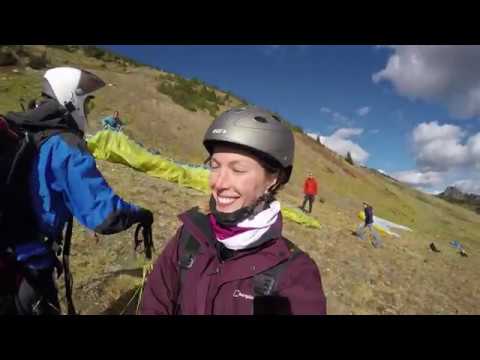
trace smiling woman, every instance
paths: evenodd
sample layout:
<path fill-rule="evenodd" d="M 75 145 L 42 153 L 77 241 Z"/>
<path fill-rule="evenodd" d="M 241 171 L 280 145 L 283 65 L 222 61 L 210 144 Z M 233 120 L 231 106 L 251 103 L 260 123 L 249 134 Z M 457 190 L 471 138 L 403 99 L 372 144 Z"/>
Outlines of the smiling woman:
<path fill-rule="evenodd" d="M 256 159 L 251 154 L 244 150 L 220 145 L 215 147 L 213 156 L 211 157 L 210 164 L 211 173 L 209 181 L 216 204 L 217 210 L 227 213 L 231 213 L 245 207 L 250 206 L 277 182 L 278 174 L 268 173 Z"/>
<path fill-rule="evenodd" d="M 215 120 L 205 134 L 203 143 L 210 155 L 209 162 L 211 170 L 209 181 L 211 192 L 209 211 L 206 215 L 195 208 L 181 215 L 182 226 L 160 256 L 146 284 L 142 301 L 142 314 L 202 314 L 206 315 L 223 314 L 326 314 L 326 303 L 319 270 L 311 258 L 282 236 L 282 219 L 279 202 L 275 198 L 276 193 L 289 179 L 293 168 L 294 140 L 292 132 L 278 117 L 258 107 L 230 109 Z"/>

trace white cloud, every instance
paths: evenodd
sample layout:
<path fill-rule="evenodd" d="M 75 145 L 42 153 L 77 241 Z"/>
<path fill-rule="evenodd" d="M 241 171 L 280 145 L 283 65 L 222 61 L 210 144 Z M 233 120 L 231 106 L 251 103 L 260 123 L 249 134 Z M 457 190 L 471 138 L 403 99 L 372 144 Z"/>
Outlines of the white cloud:
<path fill-rule="evenodd" d="M 367 106 L 360 108 L 355 112 L 360 116 L 362 116 L 362 117 L 367 115 L 371 110 L 371 108 Z"/>
<path fill-rule="evenodd" d="M 452 125 L 447 124 L 443 125 L 439 125 L 437 121 L 432 122 L 419 124 L 414 130 L 413 135 L 415 143 L 426 143 L 437 140 L 448 140 L 453 139 L 458 140 L 462 138 L 464 134 L 460 127 Z"/>
<path fill-rule="evenodd" d="M 363 129 L 357 128 L 341 128 L 343 129 L 339 129 L 333 134 L 331 135 L 332 139 L 333 137 L 346 139 L 351 137 L 360 135 L 363 133 Z"/>
<path fill-rule="evenodd" d="M 342 128 L 335 131 L 331 136 L 323 136 L 320 134 L 312 132 L 307 132 L 307 135 L 316 140 L 318 135 L 320 142 L 332 150 L 345 157 L 349 151 L 353 159 L 356 162 L 363 165 L 367 161 L 369 157 L 369 153 L 362 148 L 357 144 L 350 140 L 351 137 L 360 135 L 363 133 L 363 129 L 351 128 Z"/>
<path fill-rule="evenodd" d="M 332 111 L 332 110 L 326 107 L 321 107 L 320 111 L 326 113 L 331 113 Z"/>
<path fill-rule="evenodd" d="M 391 176 L 423 191 L 431 193 L 451 185 L 457 186 L 466 192 L 480 193 L 480 133 L 470 136 L 459 126 L 448 124 L 441 125 L 436 121 L 420 124 L 413 130 L 412 137 L 417 169 L 397 172 Z"/>
<path fill-rule="evenodd" d="M 309 131 L 306 132 L 307 136 L 308 136 L 314 139 L 316 139 L 319 134 L 318 134 L 311 132 L 307 132 Z"/>
<path fill-rule="evenodd" d="M 420 188 L 418 189 L 428 194 L 433 195 L 437 195 L 443 192 L 443 190 L 435 189 L 430 189 Z"/>
<path fill-rule="evenodd" d="M 471 162 L 473 163 L 475 167 L 480 170 L 480 133 L 477 133 L 477 134 L 469 138 L 467 144 L 468 151 L 470 155 Z"/>
<path fill-rule="evenodd" d="M 306 132 L 307 135 L 313 139 L 317 141 L 318 138 L 323 145 L 324 141 L 325 137 L 319 134 L 311 132 Z"/>
<path fill-rule="evenodd" d="M 369 159 L 370 154 L 357 144 L 350 140 L 351 137 L 360 135 L 363 133 L 363 129 L 342 128 L 338 130 L 330 136 L 325 137 L 322 143 L 332 150 L 345 157 L 349 151 L 354 161 L 358 163 L 363 164 Z"/>
<path fill-rule="evenodd" d="M 423 171 L 442 171 L 444 172 L 457 167 L 470 167 L 480 163 L 480 133 L 469 138 L 466 143 L 463 143 L 466 134 L 460 127 L 447 124 L 441 125 L 436 121 L 420 124 L 413 130 L 413 142 L 416 161 L 418 168 Z"/>
<path fill-rule="evenodd" d="M 466 193 L 480 194 L 480 180 L 468 179 L 464 179 L 462 180 L 456 181 L 453 185 L 455 186 L 463 192 Z"/>
<path fill-rule="evenodd" d="M 452 115 L 462 118 L 468 118 L 480 115 L 480 46 L 468 45 L 463 46 L 437 45 L 410 45 L 406 46 L 389 46 L 394 52 L 390 57 L 384 69 L 372 75 L 372 80 L 376 83 L 383 81 L 390 81 L 398 93 L 411 99 L 421 99 L 427 101 L 440 102 L 447 105 Z"/>
<path fill-rule="evenodd" d="M 418 187 L 423 187 L 421 188 L 437 186 L 443 182 L 443 178 L 441 173 L 437 172 L 420 172 L 416 170 L 406 170 L 408 171 L 403 171 L 392 173 L 392 177 L 411 186 Z"/>
<path fill-rule="evenodd" d="M 368 131 L 370 132 L 368 133 L 375 134 L 373 135 L 380 133 L 380 130 L 378 129 L 373 129 Z"/>

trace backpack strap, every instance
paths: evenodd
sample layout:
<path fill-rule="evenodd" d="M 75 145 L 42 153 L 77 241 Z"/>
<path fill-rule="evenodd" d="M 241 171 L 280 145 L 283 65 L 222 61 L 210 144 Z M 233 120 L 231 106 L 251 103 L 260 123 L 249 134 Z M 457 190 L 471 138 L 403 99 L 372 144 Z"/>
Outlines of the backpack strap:
<path fill-rule="evenodd" d="M 195 261 L 196 256 L 200 247 L 200 243 L 195 239 L 193 235 L 189 233 L 187 229 L 183 226 L 180 233 L 179 242 L 179 258 L 178 262 L 179 270 L 179 276 L 178 280 L 179 282 L 177 295 L 177 299 L 174 312 L 176 315 L 181 314 L 181 306 L 182 290 L 184 286 L 187 273 L 191 268 Z"/>
<path fill-rule="evenodd" d="M 67 311 L 68 315 L 76 315 L 75 307 L 73 301 L 73 277 L 70 271 L 70 260 L 69 262 L 70 254 L 71 243 L 73 228 L 73 218 L 71 215 L 68 220 L 67 225 L 64 241 L 62 258 L 63 256 L 63 272 L 65 284 L 65 288 L 67 304 Z"/>
<path fill-rule="evenodd" d="M 196 256 L 200 248 L 200 243 L 183 227 L 181 231 L 179 242 L 179 258 L 178 263 L 180 271 L 180 287 L 182 288 L 183 284 L 184 284 L 187 271 L 192 267 L 195 261 Z"/>
<path fill-rule="evenodd" d="M 189 226 L 184 225 L 179 236 L 179 258 L 178 263 L 180 270 L 180 287 L 184 283 L 184 279 L 188 270 L 193 266 L 196 256 L 200 248 L 200 242 L 195 238 L 203 236 L 210 240 L 213 239 L 213 235 L 208 217 L 199 211 L 198 207 L 194 207 L 179 218 L 186 224 L 191 225 Z"/>
<path fill-rule="evenodd" d="M 6 184 L 5 184 L 8 188 L 12 182 L 12 180 L 16 170 L 19 168 L 19 164 L 27 158 L 27 157 L 32 155 L 30 144 L 28 137 L 26 137 L 22 142 L 21 140 L 20 146 L 16 153 L 15 154 L 10 167 L 8 174 L 6 178 Z"/>
<path fill-rule="evenodd" d="M 68 129 L 47 129 L 33 133 L 28 133 L 31 142 L 34 146 L 37 152 L 40 148 L 42 144 L 48 140 L 52 136 L 64 133 L 68 133 L 73 134 L 79 136 L 75 131 Z"/>
<path fill-rule="evenodd" d="M 282 238 L 287 244 L 290 254 L 288 259 L 261 273 L 254 276 L 253 281 L 253 288 L 255 297 L 266 296 L 270 296 L 275 295 L 277 290 L 280 277 L 283 272 L 288 266 L 290 262 L 298 256 L 303 253 L 296 245 L 286 238 Z"/>
<path fill-rule="evenodd" d="M 62 133 L 71 132 L 67 129 L 48 129 L 33 134 L 27 132 L 19 148 L 14 157 L 10 170 L 8 174 L 6 183 L 7 185 L 11 183 L 15 171 L 18 167 L 19 163 L 24 159 L 29 156 L 33 156 L 32 150 L 39 151 L 42 144 L 52 136 Z"/>

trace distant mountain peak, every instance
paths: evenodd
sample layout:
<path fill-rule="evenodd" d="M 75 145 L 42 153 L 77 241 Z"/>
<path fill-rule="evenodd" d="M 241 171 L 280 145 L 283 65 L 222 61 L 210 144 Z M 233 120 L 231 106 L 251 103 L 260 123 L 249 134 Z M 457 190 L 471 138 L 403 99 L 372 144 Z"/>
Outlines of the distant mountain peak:
<path fill-rule="evenodd" d="M 448 186 L 445 191 L 437 195 L 439 197 L 453 203 L 459 203 L 467 206 L 470 208 L 474 208 L 477 213 L 480 213 L 480 195 L 476 194 L 469 194 L 465 193 L 456 187 L 454 186 Z"/>

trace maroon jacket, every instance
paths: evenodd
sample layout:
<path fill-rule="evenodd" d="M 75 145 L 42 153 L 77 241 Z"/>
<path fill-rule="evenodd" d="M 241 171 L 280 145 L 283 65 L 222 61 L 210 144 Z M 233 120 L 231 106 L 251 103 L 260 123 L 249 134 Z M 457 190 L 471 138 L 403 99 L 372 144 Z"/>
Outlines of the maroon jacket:
<path fill-rule="evenodd" d="M 282 225 L 281 217 L 261 239 L 262 244 L 252 249 L 236 252 L 234 256 L 225 261 L 220 260 L 212 231 L 202 231 L 198 219 L 202 215 L 193 209 L 179 216 L 186 230 L 198 240 L 200 247 L 192 267 L 187 271 L 181 291 L 180 301 L 178 305 L 180 283 L 179 258 L 179 240 L 182 226 L 160 255 L 145 285 L 140 312 L 144 315 L 171 315 L 176 313 L 177 305 L 181 310 L 181 314 L 190 315 L 253 315 L 253 276 L 266 270 L 287 259 L 290 251 L 285 240 L 281 237 Z M 324 295 L 319 271 L 313 260 L 305 252 L 293 258 L 281 275 L 277 287 L 278 295 L 289 299 L 291 314 L 326 314 L 326 300 Z"/>

